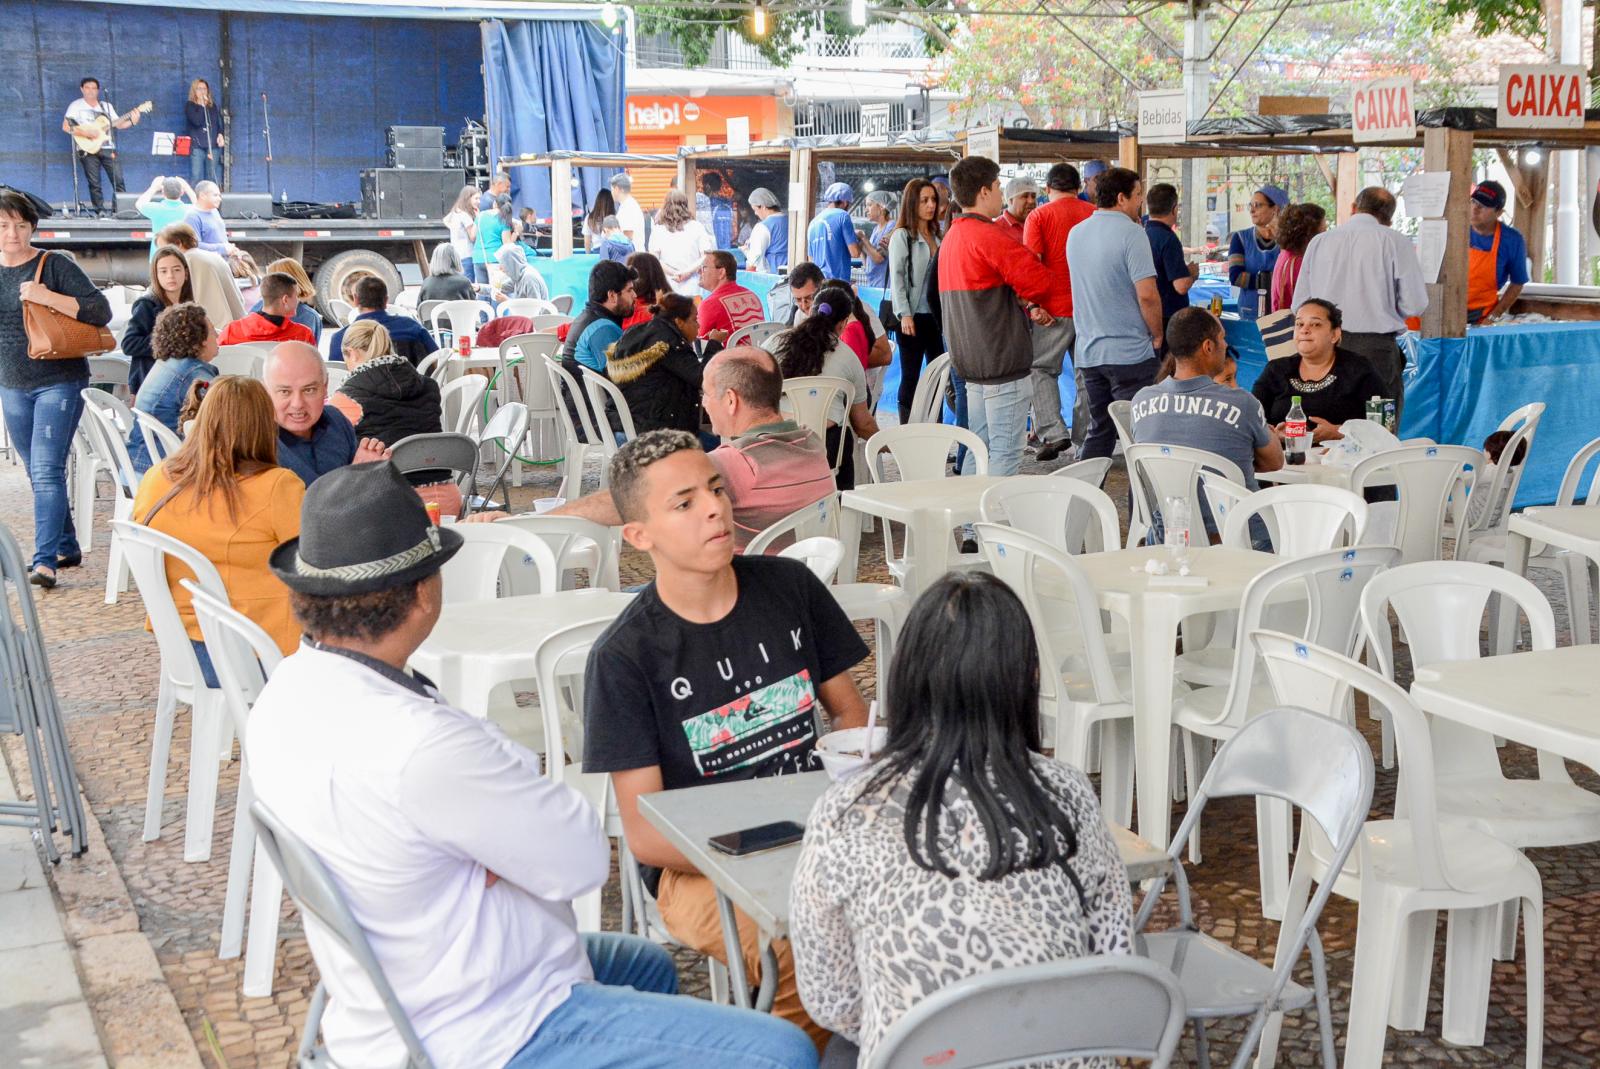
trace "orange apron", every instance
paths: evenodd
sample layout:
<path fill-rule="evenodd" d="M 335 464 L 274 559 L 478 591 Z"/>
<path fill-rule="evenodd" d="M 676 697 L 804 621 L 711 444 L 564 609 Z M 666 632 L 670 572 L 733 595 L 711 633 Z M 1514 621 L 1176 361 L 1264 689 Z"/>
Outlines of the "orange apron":
<path fill-rule="evenodd" d="M 1490 312 L 1498 301 L 1499 291 L 1497 267 L 1498 251 L 1501 238 L 1501 225 L 1497 223 L 1493 240 L 1490 249 L 1485 251 L 1469 247 L 1466 305 L 1470 316 L 1475 312 L 1479 319 Z"/>

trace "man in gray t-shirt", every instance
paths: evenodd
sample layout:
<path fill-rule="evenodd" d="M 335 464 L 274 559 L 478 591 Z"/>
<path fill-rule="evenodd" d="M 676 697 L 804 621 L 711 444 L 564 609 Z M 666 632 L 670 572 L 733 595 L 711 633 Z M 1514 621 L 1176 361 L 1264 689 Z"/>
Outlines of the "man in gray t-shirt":
<path fill-rule="evenodd" d="M 1143 186 L 1136 171 L 1113 167 L 1099 176 L 1096 188 L 1097 211 L 1070 230 L 1066 251 L 1072 289 L 1076 338 L 1073 349 L 1074 366 L 1082 375 L 1091 423 L 1080 455 L 1086 458 L 1111 456 L 1115 441 L 1115 428 L 1107 409 L 1114 400 L 1130 400 L 1135 392 L 1154 381 L 1163 340 L 1163 318 L 1150 244 L 1140 220 L 1144 202 Z"/>
<path fill-rule="evenodd" d="M 1139 390 L 1133 399 L 1131 414 L 1134 442 L 1182 446 L 1206 450 L 1231 460 L 1239 466 L 1251 491 L 1259 488 L 1253 473 L 1277 470 L 1283 466 L 1283 449 L 1267 422 L 1261 405 L 1248 391 L 1216 383 L 1213 377 L 1222 371 L 1226 357 L 1226 340 L 1221 324 L 1204 309 L 1191 306 L 1176 313 L 1167 326 L 1168 349 L 1176 360 L 1173 377 Z"/>

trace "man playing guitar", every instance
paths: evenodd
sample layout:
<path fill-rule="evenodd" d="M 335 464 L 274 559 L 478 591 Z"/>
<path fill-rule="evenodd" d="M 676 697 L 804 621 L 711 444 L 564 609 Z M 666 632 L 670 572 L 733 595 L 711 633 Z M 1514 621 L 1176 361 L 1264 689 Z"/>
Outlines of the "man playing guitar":
<path fill-rule="evenodd" d="M 126 128 L 138 122 L 142 112 L 150 110 L 147 104 L 121 116 L 106 102 L 100 100 L 100 83 L 91 75 L 80 81 L 81 98 L 70 105 L 65 114 L 62 129 L 74 138 L 74 153 L 86 179 L 93 208 L 96 213 L 114 212 L 115 192 L 124 192 L 124 182 L 115 146 L 114 130 Z M 110 178 L 113 190 L 111 208 L 107 208 L 103 200 L 101 178 L 102 171 Z"/>

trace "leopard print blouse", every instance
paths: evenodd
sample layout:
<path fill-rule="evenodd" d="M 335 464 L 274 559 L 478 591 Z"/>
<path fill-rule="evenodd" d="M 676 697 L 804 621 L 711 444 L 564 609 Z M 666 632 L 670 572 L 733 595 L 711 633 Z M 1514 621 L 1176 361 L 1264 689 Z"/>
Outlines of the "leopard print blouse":
<path fill-rule="evenodd" d="M 1042 756 L 1033 757 L 1034 770 L 1045 788 L 1064 800 L 1078 831 L 1078 852 L 1070 863 L 1084 891 L 1083 899 L 1061 867 L 1019 872 L 991 882 L 977 879 L 989 857 L 975 808 L 963 789 L 952 788 L 940 819 L 940 841 L 958 874 L 954 880 L 916 865 L 905 846 L 904 821 L 908 775 L 870 792 L 871 772 L 833 786 L 820 798 L 810 817 L 792 889 L 790 930 L 800 994 L 807 1011 L 815 1022 L 858 1043 L 863 1063 L 889 1028 L 917 1002 L 959 979 L 988 970 L 1105 953 L 1130 953 L 1132 900 L 1129 879 L 1089 781 L 1081 771 Z M 1065 1063 L 1086 1066 L 1110 1065 L 1098 1060 Z"/>

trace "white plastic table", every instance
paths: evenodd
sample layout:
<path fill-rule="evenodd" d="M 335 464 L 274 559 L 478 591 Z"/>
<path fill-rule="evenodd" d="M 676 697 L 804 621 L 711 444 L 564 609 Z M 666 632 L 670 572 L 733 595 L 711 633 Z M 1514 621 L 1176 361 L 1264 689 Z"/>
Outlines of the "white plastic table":
<path fill-rule="evenodd" d="M 1003 480 L 1001 476 L 954 476 L 949 478 L 865 484 L 841 494 L 840 536 L 845 552 L 836 580 L 842 584 L 856 582 L 862 518 L 868 515 L 907 526 L 908 560 L 903 586 L 913 599 L 948 570 L 953 530 L 959 525 L 980 521 L 980 504 L 983 493 Z"/>
<path fill-rule="evenodd" d="M 1537 542 L 1555 546 L 1585 557 L 1592 564 L 1600 567 L 1600 509 L 1592 506 L 1550 506 L 1530 508 L 1512 515 L 1509 522 L 1505 568 L 1514 574 L 1525 575 L 1532 543 Z M 1513 646 L 1512 629 L 1515 625 L 1515 613 L 1501 612 L 1495 650 L 1510 650 Z M 1587 640 L 1589 621 L 1573 621 L 1573 631 Z"/>
<path fill-rule="evenodd" d="M 1171 803 L 1168 791 L 1177 631 L 1181 620 L 1190 615 L 1239 609 L 1246 586 L 1262 572 L 1283 561 L 1268 553 L 1211 546 L 1191 550 L 1191 574 L 1209 580 L 1205 587 L 1165 587 L 1142 570 L 1148 559 L 1169 560 L 1164 547 L 1142 547 L 1073 557 L 1097 591 L 1100 607 L 1129 621 L 1134 715 L 1135 773 L 1138 833 L 1162 850 L 1170 840 Z"/>
<path fill-rule="evenodd" d="M 638 802 L 640 813 L 717 888 L 732 991 L 739 1006 L 752 1007 L 733 911 L 734 906 L 746 913 L 761 931 L 764 950 L 760 993 L 752 1005 L 769 1011 L 776 987 L 776 961 L 769 948 L 771 940 L 787 937 L 793 874 L 800 850 L 800 844 L 735 859 L 711 848 L 708 839 L 717 835 L 784 820 L 805 824 L 815 803 L 831 782 L 824 772 L 732 782 L 641 795 Z M 1112 822 L 1111 831 L 1131 881 L 1140 882 L 1167 872 L 1170 863 L 1162 850 Z"/>
<path fill-rule="evenodd" d="M 567 591 L 447 604 L 426 642 L 410 657 L 409 666 L 429 677 L 452 704 L 477 716 L 487 716 L 491 692 L 500 684 L 536 677 L 536 651 L 551 634 L 572 625 L 615 618 L 630 604 L 633 596 L 601 589 Z"/>
<path fill-rule="evenodd" d="M 1423 711 L 1581 763 L 1600 771 L 1600 646 L 1588 644 L 1543 651 L 1532 651 L 1454 662 L 1443 662 L 1417 668 L 1410 693 Z"/>

